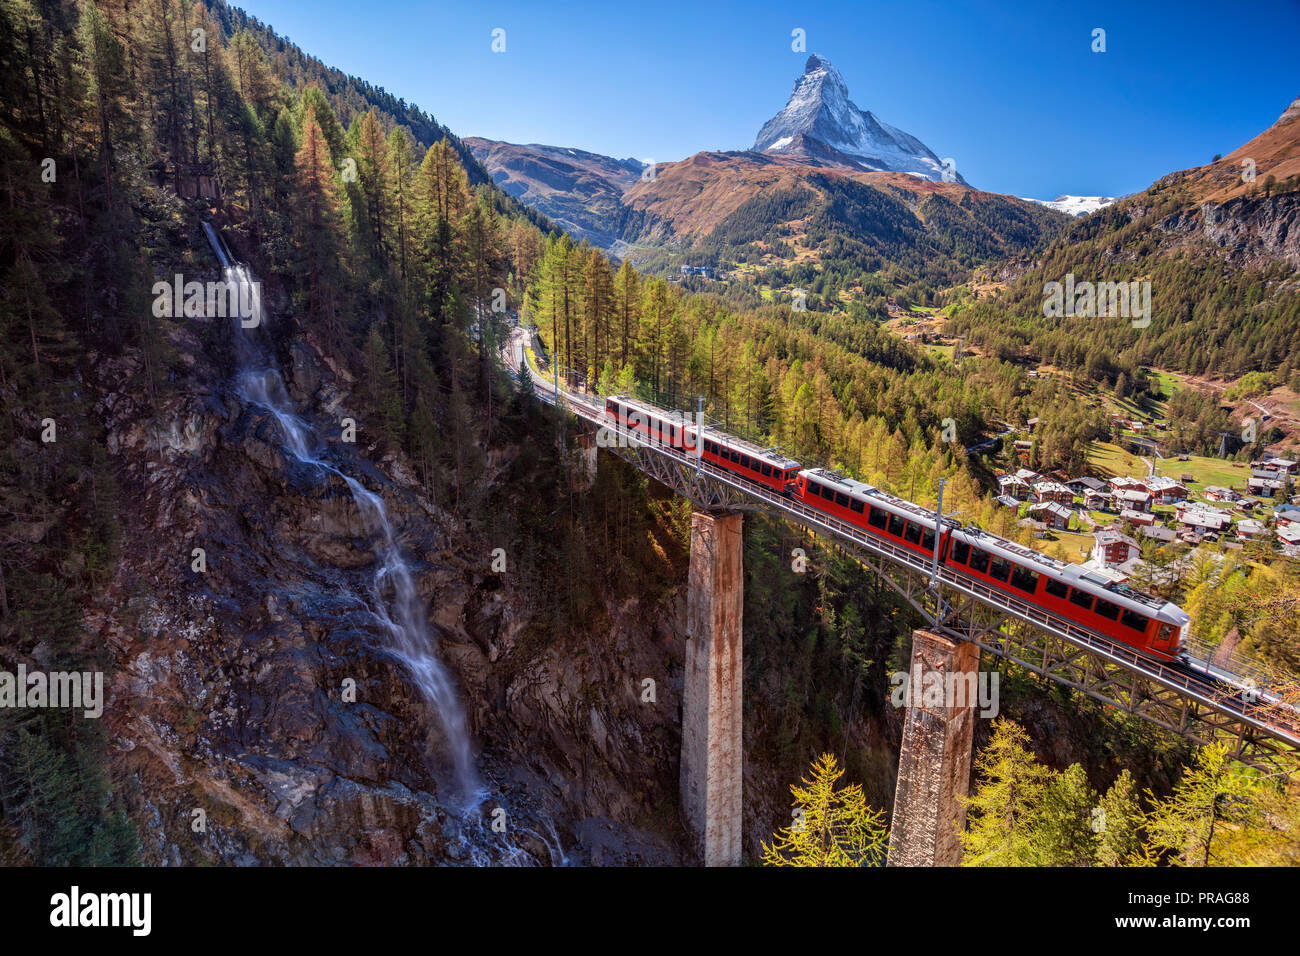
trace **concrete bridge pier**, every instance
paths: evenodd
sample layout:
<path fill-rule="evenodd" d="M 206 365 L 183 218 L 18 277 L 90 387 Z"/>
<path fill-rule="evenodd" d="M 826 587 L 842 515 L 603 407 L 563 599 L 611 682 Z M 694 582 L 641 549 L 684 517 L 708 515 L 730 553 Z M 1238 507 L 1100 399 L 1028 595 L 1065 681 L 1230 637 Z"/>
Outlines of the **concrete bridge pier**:
<path fill-rule="evenodd" d="M 924 697 L 914 691 L 910 695 L 902 740 L 888 855 L 888 866 L 960 866 L 963 854 L 960 838 L 965 826 L 966 809 L 963 800 L 968 796 L 976 709 L 980 648 L 972 643 L 954 641 L 926 630 L 914 630 L 909 682 L 918 672 L 931 683 L 937 676 L 945 689 L 955 687 L 967 691 L 962 696 L 926 704 Z"/>
<path fill-rule="evenodd" d="M 742 618 L 743 596 L 742 515 L 738 513 L 711 514 L 698 512 L 692 515 L 690 563 L 688 587 L 688 626 L 684 674 L 680 792 L 683 817 L 705 866 L 735 866 L 741 861 L 742 803 L 742 689 L 743 685 Z"/>

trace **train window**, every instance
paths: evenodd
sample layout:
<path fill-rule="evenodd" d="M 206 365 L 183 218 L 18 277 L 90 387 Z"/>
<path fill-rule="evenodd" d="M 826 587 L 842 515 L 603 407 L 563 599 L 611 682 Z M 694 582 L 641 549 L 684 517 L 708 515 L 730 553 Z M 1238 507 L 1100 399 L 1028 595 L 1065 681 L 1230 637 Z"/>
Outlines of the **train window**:
<path fill-rule="evenodd" d="M 1038 575 L 1031 570 L 1018 565 L 1013 565 L 1010 582 L 1015 588 L 1030 594 L 1035 593 L 1037 587 Z"/>
<path fill-rule="evenodd" d="M 956 563 L 965 564 L 969 558 L 970 550 L 970 545 L 962 541 L 954 541 L 951 550 L 951 560 Z"/>
<path fill-rule="evenodd" d="M 904 540 L 911 544 L 919 544 L 921 539 L 921 527 L 909 520 L 906 524 L 904 534 Z"/>
<path fill-rule="evenodd" d="M 740 464 L 741 455 L 737 450 L 732 449 L 729 453 L 729 458 L 732 463 Z"/>
<path fill-rule="evenodd" d="M 825 500 L 834 502 L 835 494 L 833 489 L 827 486 L 821 486 L 820 493 Z"/>
<path fill-rule="evenodd" d="M 771 478 L 773 473 L 772 468 L 769 464 L 763 463 L 762 466 L 762 474 L 766 477 Z"/>
<path fill-rule="evenodd" d="M 836 505 L 843 508 L 848 507 L 849 501 L 848 495 L 841 492 L 836 492 L 835 497 L 835 501 Z"/>
<path fill-rule="evenodd" d="M 1011 565 L 1007 559 L 1000 557 L 994 557 L 991 562 L 989 573 L 990 576 L 999 581 L 1005 583 L 1010 575 Z"/>
<path fill-rule="evenodd" d="M 749 469 L 751 465 L 751 461 L 750 457 L 746 454 L 740 454 L 740 463 L 743 468 Z"/>
<path fill-rule="evenodd" d="M 1093 601 L 1093 596 L 1076 588 L 1071 590 L 1069 601 L 1082 608 L 1091 609 Z"/>
<path fill-rule="evenodd" d="M 1145 632 L 1148 625 L 1148 619 L 1142 615 L 1129 609 L 1123 609 L 1121 620 L 1126 627 L 1139 632 Z"/>
<path fill-rule="evenodd" d="M 868 517 L 868 525 L 882 531 L 887 528 L 888 520 L 888 513 L 879 508 L 872 508 Z"/>
<path fill-rule="evenodd" d="M 922 546 L 926 551 L 933 552 L 935 541 L 935 535 L 933 529 L 925 529 L 923 533 L 921 542 Z"/>
<path fill-rule="evenodd" d="M 902 537 L 905 522 L 901 516 L 895 514 L 891 514 L 889 520 L 888 533 L 897 537 Z"/>
<path fill-rule="evenodd" d="M 969 564 L 970 568 L 981 573 L 987 573 L 989 564 L 989 554 L 977 548 L 972 548 Z"/>
<path fill-rule="evenodd" d="M 1113 603 L 1099 598 L 1096 602 L 1094 610 L 1097 614 L 1109 620 L 1113 621 L 1118 619 L 1120 614 L 1120 607 Z"/>
<path fill-rule="evenodd" d="M 676 425 L 669 425 L 669 439 L 672 444 L 676 444 L 678 440 L 678 434 L 679 430 Z"/>
<path fill-rule="evenodd" d="M 860 514 L 864 513 L 865 506 L 863 501 L 856 499 L 852 499 L 850 503 L 850 507 L 853 512 Z"/>
<path fill-rule="evenodd" d="M 1046 579 L 1045 590 L 1047 594 L 1060 599 L 1065 599 L 1068 597 L 1069 587 L 1064 583 L 1056 579 L 1050 577 Z"/>

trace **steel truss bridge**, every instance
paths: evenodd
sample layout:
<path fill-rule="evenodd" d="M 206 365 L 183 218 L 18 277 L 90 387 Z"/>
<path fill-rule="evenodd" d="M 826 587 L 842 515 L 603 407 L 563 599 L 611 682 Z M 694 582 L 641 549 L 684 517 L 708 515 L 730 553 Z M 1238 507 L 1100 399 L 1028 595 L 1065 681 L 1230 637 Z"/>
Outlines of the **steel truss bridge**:
<path fill-rule="evenodd" d="M 524 358 L 523 332 L 515 328 L 502 356 L 513 373 L 527 367 L 538 398 L 606 431 L 601 446 L 705 511 L 760 512 L 803 526 L 877 574 L 923 617 L 929 629 L 956 641 L 968 641 L 1031 672 L 1201 744 L 1227 743 L 1233 758 L 1269 773 L 1293 773 L 1300 765 L 1300 712 L 1271 689 L 1278 681 L 1246 662 L 1212 662 L 1210 647 L 1193 645 L 1190 669 L 1154 660 L 1029 603 L 958 574 L 953 570 L 794 500 L 752 483 L 679 449 L 653 443 L 605 420 L 601 398 L 566 390 L 537 373 Z M 1254 688 L 1246 693 L 1223 682 Z"/>

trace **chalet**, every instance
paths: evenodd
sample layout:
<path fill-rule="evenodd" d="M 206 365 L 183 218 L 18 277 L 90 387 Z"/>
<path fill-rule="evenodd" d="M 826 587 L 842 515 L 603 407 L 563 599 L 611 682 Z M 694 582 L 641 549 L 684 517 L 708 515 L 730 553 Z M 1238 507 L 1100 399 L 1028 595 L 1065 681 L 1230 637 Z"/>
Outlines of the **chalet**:
<path fill-rule="evenodd" d="M 1150 492 L 1146 479 L 1140 479 L 1126 476 L 1124 477 L 1114 477 L 1109 479 L 1108 483 L 1112 490 L 1117 493 L 1124 490 L 1139 490 L 1145 492 Z"/>
<path fill-rule="evenodd" d="M 1019 501 L 1028 500 L 1030 489 L 1029 483 L 1017 475 L 1004 475 L 998 478 L 999 496 L 1011 497 Z"/>
<path fill-rule="evenodd" d="M 1017 509 L 1022 501 L 1011 495 L 998 495 L 995 500 L 998 504 L 1004 507 L 1013 509 Z"/>
<path fill-rule="evenodd" d="M 1034 482 L 1043 480 L 1043 476 L 1030 468 L 1021 468 L 1015 472 L 1015 476 L 1023 481 L 1029 486 Z"/>
<path fill-rule="evenodd" d="M 1208 500 L 1219 502 L 1234 502 L 1238 501 L 1240 497 L 1236 492 L 1231 489 L 1220 486 L 1207 486 L 1202 492 Z"/>
<path fill-rule="evenodd" d="M 1106 487 L 1105 483 L 1095 478 L 1087 476 L 1071 479 L 1065 482 L 1066 486 L 1072 489 L 1075 494 L 1082 495 L 1089 490 L 1097 491 Z"/>
<path fill-rule="evenodd" d="M 1101 510 L 1108 511 L 1114 509 L 1114 494 L 1105 488 L 1096 490 L 1087 490 L 1083 492 L 1084 506 L 1091 510 Z"/>
<path fill-rule="evenodd" d="M 1204 534 L 1211 532 L 1220 532 L 1231 526 L 1231 518 L 1225 514 L 1194 509 L 1187 509 L 1179 514 L 1178 521 L 1182 528 Z"/>
<path fill-rule="evenodd" d="M 1300 524 L 1294 523 L 1286 526 L 1277 528 L 1276 533 L 1280 544 L 1291 546 L 1300 546 Z"/>
<path fill-rule="evenodd" d="M 1281 478 L 1273 478 L 1253 476 L 1248 480 L 1247 489 L 1251 494 L 1269 498 L 1276 498 L 1283 490 L 1285 481 Z"/>
<path fill-rule="evenodd" d="M 1091 558 L 1104 566 L 1123 565 L 1131 559 L 1140 555 L 1141 547 L 1138 541 L 1114 529 L 1101 529 L 1094 534 L 1094 545 L 1091 552 Z"/>
<path fill-rule="evenodd" d="M 1054 502 L 1041 502 L 1031 505 L 1028 509 L 1028 515 L 1031 519 L 1038 520 L 1048 527 L 1060 531 L 1067 530 L 1073 513 L 1070 509 Z"/>
<path fill-rule="evenodd" d="M 1256 540 L 1265 536 L 1267 532 L 1265 525 L 1260 521 L 1253 519 L 1243 519 L 1236 524 L 1235 529 L 1237 538 L 1243 540 Z"/>
<path fill-rule="evenodd" d="M 1039 418 L 1033 417 L 1028 419 L 1026 425 L 1028 431 L 1032 433 L 1037 425 L 1039 424 Z"/>
<path fill-rule="evenodd" d="M 1274 507 L 1274 518 L 1276 526 L 1280 528 L 1290 525 L 1294 525 L 1300 528 L 1300 506 L 1291 504 L 1282 504 Z"/>
<path fill-rule="evenodd" d="M 1142 526 L 1137 529 L 1142 536 L 1156 540 L 1162 543 L 1173 543 L 1177 538 L 1177 534 L 1175 530 L 1161 525 L 1153 525 L 1147 526 Z"/>
<path fill-rule="evenodd" d="M 1187 489 L 1180 483 L 1169 477 L 1156 476 L 1148 479 L 1148 489 L 1156 503 L 1168 504 L 1184 500 L 1188 497 Z"/>
<path fill-rule="evenodd" d="M 1151 525 L 1155 524 L 1155 516 L 1149 513 L 1130 509 L 1125 509 L 1120 512 L 1121 519 L 1127 521 L 1136 526 Z"/>
<path fill-rule="evenodd" d="M 1013 444 L 1016 451 L 1021 452 L 1028 452 L 1032 450 L 1033 442 L 1026 440 L 1016 440 Z"/>
<path fill-rule="evenodd" d="M 1035 502 L 1042 503 L 1054 503 L 1064 505 L 1071 505 L 1074 500 L 1074 492 L 1068 487 L 1057 482 L 1043 481 L 1032 484 L 1032 495 Z"/>
<path fill-rule="evenodd" d="M 1289 475 L 1295 475 L 1300 467 L 1300 462 L 1278 457 L 1268 457 L 1250 462 L 1252 469 L 1278 472 Z"/>
<path fill-rule="evenodd" d="M 1140 512 L 1150 512 L 1152 501 L 1152 495 L 1147 491 L 1129 488 L 1117 491 L 1115 495 L 1116 505 L 1122 509 L 1132 510 Z"/>

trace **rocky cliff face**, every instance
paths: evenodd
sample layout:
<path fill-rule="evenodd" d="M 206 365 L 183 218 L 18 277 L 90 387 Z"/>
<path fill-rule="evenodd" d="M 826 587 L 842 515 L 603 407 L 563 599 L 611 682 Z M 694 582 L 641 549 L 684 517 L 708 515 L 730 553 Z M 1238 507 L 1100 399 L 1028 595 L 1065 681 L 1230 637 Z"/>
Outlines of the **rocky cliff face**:
<path fill-rule="evenodd" d="M 1195 209 L 1170 216 L 1160 222 L 1157 228 L 1177 240 L 1202 244 L 1222 250 L 1237 264 L 1255 268 L 1282 262 L 1300 270 L 1300 194 L 1290 193 L 1276 196 L 1243 196 L 1220 203 L 1206 201 Z"/>
<path fill-rule="evenodd" d="M 416 573 L 442 657 L 457 674 L 475 739 L 486 793 L 481 804 L 463 810 L 447 787 L 440 727 L 385 645 L 382 627 L 363 600 L 376 559 L 361 516 L 342 478 L 285 456 L 274 418 L 241 401 L 212 353 L 221 331 L 191 318 L 171 327 L 172 343 L 194 378 L 154 416 L 139 397 L 114 390 L 129 358 L 97 361 L 95 387 L 121 485 L 132 492 L 125 503 L 123 551 L 114 579 L 86 623 L 111 651 L 117 666 L 105 717 L 115 744 L 115 777 L 126 780 L 146 862 L 248 864 L 606 863 L 671 862 L 681 858 L 674 827 L 681 649 L 675 597 L 662 609 L 629 597 L 608 611 L 608 625 L 540 649 L 525 645 L 531 611 L 506 576 L 490 574 L 491 547 L 426 498 L 406 462 L 392 455 L 370 463 L 374 448 L 334 445 L 338 466 L 382 497 Z M 338 433 L 336 422 L 354 414 L 351 377 L 309 335 L 289 346 L 282 365 L 291 396 L 321 434 Z M 640 704 L 641 679 L 659 676 L 656 704 Z M 508 465 L 508 453 L 490 460 L 490 482 Z M 207 569 L 194 571 L 197 548 L 203 549 Z"/>

